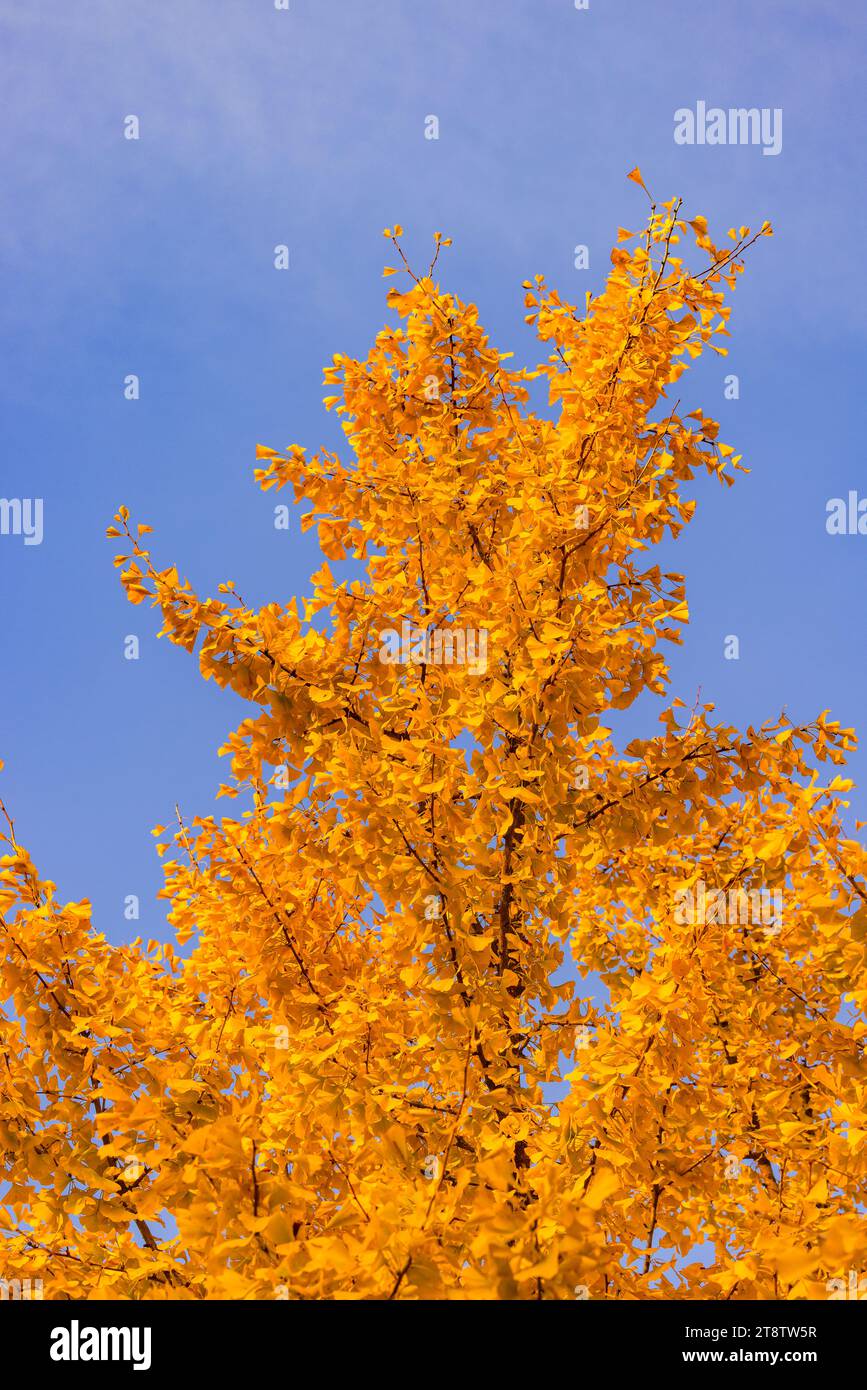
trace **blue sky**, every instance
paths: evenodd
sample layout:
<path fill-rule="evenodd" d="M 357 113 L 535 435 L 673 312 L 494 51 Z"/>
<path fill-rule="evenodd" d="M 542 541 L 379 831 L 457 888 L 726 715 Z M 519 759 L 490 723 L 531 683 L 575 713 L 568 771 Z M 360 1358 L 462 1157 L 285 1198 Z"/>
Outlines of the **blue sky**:
<path fill-rule="evenodd" d="M 69 899 L 92 898 L 96 925 L 113 939 L 165 932 L 151 827 L 210 809 L 225 768 L 215 751 L 245 707 L 199 677 L 196 662 L 155 636 L 154 614 L 124 601 L 103 531 L 120 501 L 155 527 L 154 550 L 205 594 L 230 577 L 251 604 L 303 593 L 319 557 L 312 537 L 273 529 L 273 498 L 252 485 L 254 444 L 337 444 L 334 419 L 323 414 L 321 368 L 336 350 L 361 356 L 386 318 L 382 227 L 401 221 L 417 263 L 425 259 L 434 229 L 455 239 L 441 263 L 446 285 L 476 303 L 498 347 L 535 361 L 519 282 L 540 271 L 569 299 L 600 288 L 618 226 L 638 226 L 647 202 L 624 175 L 637 163 L 659 200 L 678 193 L 717 230 L 771 219 L 777 235 L 755 247 L 736 297 L 730 358 L 704 363 L 683 382 L 684 408 L 703 405 L 754 471 L 729 492 L 697 480 L 698 515 L 666 560 L 685 573 L 692 620 L 682 650 L 672 648 L 673 694 L 716 701 L 720 717 L 743 728 L 781 711 L 800 721 L 828 707 L 847 725 L 867 727 L 866 536 L 828 536 L 825 501 L 867 487 L 862 438 L 865 303 L 859 244 L 866 203 L 863 162 L 865 15 L 850 0 L 697 6 L 694 0 L 591 0 L 587 12 L 558 0 L 293 0 L 285 13 L 266 0 L 0 1 L 0 68 L 7 112 L 0 135 L 3 373 L 0 379 L 0 496 L 44 498 L 44 543 L 0 535 L 0 756 L 7 761 L 0 788 L 37 863 Z M 769 158 L 756 146 L 676 145 L 674 110 L 708 104 L 782 109 L 783 149 Z M 655 733 L 657 708 L 647 699 L 628 718 L 630 732 Z M 126 895 L 142 898 L 141 922 L 123 920 Z M 739 374 L 740 400 L 723 400 L 725 373 Z M 290 246 L 290 271 L 273 270 L 275 244 Z M 125 635 L 140 636 L 141 660 L 124 660 Z M 723 659 L 723 638 L 739 635 L 740 661 Z M 141 399 L 124 400 L 126 374 L 140 376 Z M 139 116 L 140 140 L 123 139 L 124 117 Z M 590 247 L 590 270 L 574 269 L 577 243 Z M 424 139 L 425 117 L 439 118 L 440 139 Z M 867 796 L 859 789 L 852 806 L 867 818 Z M 865 755 L 851 764 L 863 783 Z"/>

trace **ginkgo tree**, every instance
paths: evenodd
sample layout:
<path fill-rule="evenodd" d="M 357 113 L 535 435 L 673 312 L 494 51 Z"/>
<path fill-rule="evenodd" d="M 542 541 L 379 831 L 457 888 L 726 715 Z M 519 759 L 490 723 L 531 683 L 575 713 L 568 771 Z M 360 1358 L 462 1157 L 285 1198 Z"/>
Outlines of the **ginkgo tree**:
<path fill-rule="evenodd" d="M 524 285 L 527 317 L 543 347 L 535 369 L 512 368 L 483 332 L 476 309 L 439 286 L 440 234 L 427 272 L 413 270 L 395 226 L 391 318 L 362 362 L 338 355 L 325 373 L 348 451 L 258 448 L 260 487 L 292 490 L 326 557 L 303 601 L 249 608 L 229 580 L 208 600 L 154 558 L 146 532 L 122 507 L 111 530 L 129 600 L 156 605 L 169 640 L 197 654 L 202 673 L 248 700 L 251 713 L 225 744 L 237 817 L 191 816 L 157 829 L 175 943 L 111 944 L 91 927 L 88 902 L 64 904 L 32 862 L 6 809 L 0 899 L 3 916 L 0 1129 L 7 1185 L 2 1194 L 2 1276 L 40 1278 L 49 1298 L 525 1299 L 823 1297 L 862 1265 L 867 1138 L 865 1119 L 866 851 L 844 831 L 848 783 L 836 772 L 855 740 L 824 712 L 804 725 L 778 718 L 742 733 L 713 721 L 713 705 L 671 700 L 664 644 L 681 641 L 688 614 L 682 577 L 654 565 L 649 550 L 692 518 L 684 488 L 700 469 L 731 485 L 743 464 L 701 409 L 681 415 L 674 387 L 692 360 L 727 336 L 727 297 L 759 232 L 732 229 L 722 247 L 674 201 L 652 205 L 643 231 L 620 230 L 604 290 L 576 308 L 538 277 Z M 648 691 L 664 698 L 659 731 L 619 749 L 605 718 Z M 773 916 L 753 910 L 764 893 L 783 905 Z"/>

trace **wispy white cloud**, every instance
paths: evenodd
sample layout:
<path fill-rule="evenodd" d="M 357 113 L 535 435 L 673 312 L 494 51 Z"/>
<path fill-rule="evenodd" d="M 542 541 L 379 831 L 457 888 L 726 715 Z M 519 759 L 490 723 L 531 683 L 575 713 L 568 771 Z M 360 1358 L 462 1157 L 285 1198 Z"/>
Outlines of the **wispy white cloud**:
<path fill-rule="evenodd" d="M 793 260 L 778 297 L 790 294 L 796 261 L 813 251 L 810 282 L 845 319 L 862 311 L 819 245 L 832 226 L 861 219 L 865 197 L 850 167 L 859 145 L 854 113 L 864 106 L 855 54 L 863 42 L 864 18 L 845 0 L 816 7 L 808 0 L 755 7 L 751 0 L 732 0 L 723 16 L 691 3 L 597 5 L 578 13 L 567 0 L 366 0 L 292 0 L 289 12 L 276 11 L 271 0 L 91 1 L 70 6 L 33 0 L 3 15 L 2 78 L 8 114 L 0 136 L 0 164 L 8 211 L 0 226 L 0 245 L 11 269 L 66 263 L 80 285 L 92 274 L 108 289 L 106 271 L 140 230 L 183 205 L 197 229 L 200 210 L 230 219 L 235 233 L 256 229 L 296 219 L 309 239 L 320 237 L 325 219 L 344 228 L 354 214 L 366 233 L 376 221 L 417 213 L 427 232 L 443 224 L 526 253 L 525 272 L 556 249 L 591 234 L 607 238 L 625 170 L 640 161 L 662 197 L 682 190 L 697 209 L 734 221 L 771 215 L 784 234 L 774 251 Z M 746 152 L 680 151 L 671 140 L 672 111 L 696 99 L 784 107 L 785 149 L 778 161 L 738 157 Z M 422 120 L 430 110 L 441 115 L 443 136 L 436 148 L 424 146 Z M 122 140 L 122 119 L 129 112 L 141 117 L 143 137 L 134 151 Z M 63 295 L 60 275 L 30 286 L 37 312 L 41 294 Z"/>

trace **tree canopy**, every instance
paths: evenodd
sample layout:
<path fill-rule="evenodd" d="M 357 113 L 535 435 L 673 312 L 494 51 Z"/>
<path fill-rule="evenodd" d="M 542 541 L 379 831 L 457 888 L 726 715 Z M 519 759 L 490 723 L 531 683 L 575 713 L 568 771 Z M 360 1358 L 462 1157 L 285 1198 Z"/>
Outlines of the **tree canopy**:
<path fill-rule="evenodd" d="M 43 1276 L 47 1298 L 782 1298 L 818 1296 L 858 1258 L 867 1166 L 864 1118 L 865 850 L 844 831 L 847 783 L 837 772 L 855 738 L 824 712 L 804 725 L 773 718 L 742 733 L 713 721 L 713 705 L 670 699 L 665 643 L 680 642 L 688 614 L 683 576 L 663 572 L 648 551 L 694 515 L 684 487 L 702 469 L 730 486 L 744 465 L 701 409 L 680 415 L 675 383 L 705 349 L 724 353 L 731 290 L 759 233 L 733 228 L 722 247 L 674 201 L 652 206 L 644 229 L 619 232 L 604 290 L 575 307 L 538 277 L 523 286 L 543 362 L 517 369 L 484 333 L 476 309 L 439 285 L 440 234 L 428 270 L 412 269 L 396 226 L 392 317 L 362 362 L 339 354 L 325 373 L 348 451 L 258 448 L 260 487 L 292 490 L 326 557 L 303 600 L 249 608 L 230 580 L 203 600 L 173 567 L 158 568 L 146 533 L 122 507 L 110 529 L 129 600 L 158 607 L 165 636 L 198 657 L 202 674 L 248 700 L 251 713 L 225 743 L 237 817 L 196 816 L 157 830 L 175 943 L 111 944 L 91 926 L 89 902 L 64 904 L 21 845 L 10 813 L 3 828 L 0 1138 L 9 1183 L 0 1206 L 5 1276 Z M 619 749 L 605 718 L 650 690 L 663 699 L 659 731 Z"/>

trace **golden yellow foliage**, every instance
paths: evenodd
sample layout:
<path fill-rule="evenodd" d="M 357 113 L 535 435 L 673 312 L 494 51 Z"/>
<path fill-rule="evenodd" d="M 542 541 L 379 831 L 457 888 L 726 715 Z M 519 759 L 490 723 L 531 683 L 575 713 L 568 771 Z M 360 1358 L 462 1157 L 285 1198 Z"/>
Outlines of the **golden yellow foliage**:
<path fill-rule="evenodd" d="M 701 410 L 681 418 L 670 391 L 692 359 L 727 335 L 727 303 L 752 237 L 745 227 L 722 248 L 674 202 L 652 208 L 643 233 L 620 233 L 605 291 L 576 309 L 538 278 L 525 284 L 527 315 L 548 355 L 535 370 L 511 369 L 466 305 L 434 280 L 442 235 L 427 274 L 415 275 L 390 230 L 401 264 L 387 301 L 396 314 L 363 362 L 338 355 L 325 375 L 352 457 L 258 448 L 260 486 L 292 489 L 326 556 L 306 600 L 250 609 L 227 581 L 219 599 L 199 599 L 174 567 L 158 569 L 123 507 L 111 527 L 130 600 L 157 605 L 169 640 L 197 653 L 202 673 L 251 702 L 252 713 L 225 745 L 240 818 L 199 817 L 159 836 L 177 945 L 110 945 L 90 927 L 88 903 L 62 905 L 7 823 L 0 879 L 2 996 L 15 1004 L 0 1020 L 0 1134 L 11 1184 L 3 1199 L 4 1273 L 43 1276 L 49 1298 L 785 1298 L 820 1292 L 863 1248 L 858 1209 L 865 1199 L 865 852 L 840 827 L 847 783 L 820 770 L 842 762 L 855 737 L 823 714 L 805 726 L 777 720 L 742 734 L 675 700 L 661 715 L 661 733 L 617 750 L 604 716 L 668 685 L 663 641 L 678 642 L 688 615 L 682 578 L 643 563 L 642 552 L 692 517 L 682 487 L 702 468 L 730 485 L 742 463 Z M 676 250 L 691 227 L 702 268 L 689 270 Z M 785 908 L 773 919 L 752 909 L 778 891 Z M 717 1256 L 707 1269 L 688 1258 L 707 1240 Z M 329 565 L 349 556 L 355 576 L 338 581 Z M 595 1003 L 582 995 L 586 974 L 598 981 Z M 548 415 L 532 406 L 547 387 Z"/>

